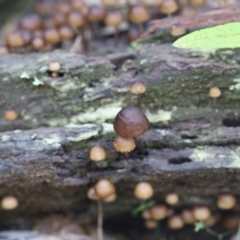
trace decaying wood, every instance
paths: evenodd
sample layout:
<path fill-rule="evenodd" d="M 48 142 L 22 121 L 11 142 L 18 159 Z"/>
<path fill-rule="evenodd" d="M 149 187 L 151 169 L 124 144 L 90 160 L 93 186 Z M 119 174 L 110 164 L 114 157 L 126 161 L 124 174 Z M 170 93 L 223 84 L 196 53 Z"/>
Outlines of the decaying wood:
<path fill-rule="evenodd" d="M 11 212 L 0 209 L 1 216 L 0 223 L 9 227 L 20 215 L 25 223 L 35 218 L 53 213 L 77 215 L 83 224 L 97 218 L 96 204 L 86 198 L 87 189 L 99 178 L 108 178 L 116 185 L 118 198 L 116 202 L 104 205 L 104 216 L 117 216 L 122 213 L 130 212 L 141 202 L 133 197 L 134 185 L 141 180 L 150 181 L 155 190 L 154 200 L 161 203 L 167 193 L 175 191 L 181 196 L 177 208 L 199 204 L 208 204 L 212 210 L 216 209 L 215 199 L 219 193 L 229 191 L 236 195 L 239 201 L 240 192 L 239 188 L 240 148 L 239 92 L 240 86 L 239 49 L 206 52 L 176 49 L 168 45 L 155 44 L 138 45 L 133 53 L 124 53 L 92 58 L 79 55 L 60 52 L 38 54 L 5 56 L 0 58 L 0 108 L 2 113 L 8 109 L 15 109 L 19 114 L 19 118 L 12 123 L 0 118 L 0 196 L 13 195 L 19 199 L 19 207 Z M 151 129 L 138 139 L 138 147 L 127 159 L 113 150 L 112 141 L 115 136 L 112 126 L 112 122 L 117 112 L 123 107 L 137 104 L 137 98 L 129 92 L 129 86 L 136 81 L 141 81 L 147 84 L 147 91 L 141 98 L 141 107 L 152 123 Z M 103 146 L 107 152 L 107 160 L 98 164 L 90 163 L 88 155 L 90 147 L 97 144 Z M 58 78 L 51 78 L 47 65 L 52 61 L 60 61 L 61 67 Z M 208 94 L 209 88 L 218 86 L 223 92 L 215 104 Z"/>
<path fill-rule="evenodd" d="M 175 24 L 180 24 L 181 26 L 186 28 L 187 32 L 189 32 L 203 28 L 215 26 L 222 24 L 225 24 L 231 22 L 240 22 L 240 6 L 233 6 L 235 7 L 225 8 L 204 12 L 199 13 L 192 16 L 180 16 L 169 19 L 166 18 L 157 20 L 150 21 L 150 25 L 146 32 L 141 36 L 141 41 L 146 41 L 148 42 L 153 41 L 170 42 L 176 39 L 176 37 L 171 36 L 170 31 L 172 26 L 177 25 Z"/>

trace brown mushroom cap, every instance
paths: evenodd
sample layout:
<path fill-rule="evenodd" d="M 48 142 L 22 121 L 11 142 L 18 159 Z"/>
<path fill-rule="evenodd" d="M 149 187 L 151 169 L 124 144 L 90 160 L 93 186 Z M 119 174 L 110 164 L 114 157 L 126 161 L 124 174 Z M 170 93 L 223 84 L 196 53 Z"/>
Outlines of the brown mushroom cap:
<path fill-rule="evenodd" d="M 22 29 L 18 31 L 22 32 L 21 33 L 23 37 L 25 46 L 30 44 L 30 43 L 32 39 L 32 33 L 30 31 L 23 29 Z"/>
<path fill-rule="evenodd" d="M 31 44 L 34 50 L 40 50 L 44 48 L 44 40 L 40 37 L 36 37 L 32 39 Z"/>
<path fill-rule="evenodd" d="M 59 33 L 62 40 L 70 40 L 74 38 L 75 34 L 72 28 L 66 25 L 64 25 L 59 28 Z"/>
<path fill-rule="evenodd" d="M 185 224 L 193 224 L 196 220 L 193 214 L 193 211 L 189 209 L 184 209 L 181 214 L 181 216 Z"/>
<path fill-rule="evenodd" d="M 107 203 L 109 203 L 113 202 L 117 199 L 117 195 L 118 194 L 114 193 L 109 196 L 105 198 L 103 198 L 103 201 Z"/>
<path fill-rule="evenodd" d="M 87 197 L 92 200 L 99 200 L 99 197 L 96 195 L 94 187 L 90 187 L 92 188 L 89 188 L 87 193 Z"/>
<path fill-rule="evenodd" d="M 114 148 L 117 152 L 127 153 L 130 152 L 135 149 L 136 145 L 134 138 L 124 138 L 120 136 L 117 136 L 114 140 L 113 144 Z"/>
<path fill-rule="evenodd" d="M 178 203 L 179 201 L 179 197 L 177 193 L 170 193 L 166 195 L 165 199 L 166 203 L 170 204 L 168 205 L 173 205 Z"/>
<path fill-rule="evenodd" d="M 223 223 L 222 223 L 224 228 L 228 229 L 232 229 L 240 227 L 239 226 L 240 217 L 239 214 L 233 214 L 226 216 L 223 221 Z"/>
<path fill-rule="evenodd" d="M 184 227 L 184 223 L 181 217 L 182 216 L 176 215 L 172 216 L 168 219 L 168 225 L 170 229 L 180 229 Z"/>
<path fill-rule="evenodd" d="M 10 54 L 9 48 L 8 47 L 4 45 L 0 45 L 0 55 L 5 55 Z"/>
<path fill-rule="evenodd" d="M 18 117 L 18 112 L 15 110 L 6 110 L 4 113 L 4 119 L 8 121 L 13 121 L 17 119 Z"/>
<path fill-rule="evenodd" d="M 39 13 L 41 15 L 47 15 L 52 13 L 54 8 L 54 6 L 50 1 L 40 0 L 42 1 L 37 1 L 35 9 L 37 13 Z"/>
<path fill-rule="evenodd" d="M 86 24 L 86 20 L 84 16 L 81 12 L 76 11 L 72 11 L 68 16 L 68 24 L 72 27 L 81 28 L 85 26 Z"/>
<path fill-rule="evenodd" d="M 54 61 L 50 63 L 49 63 L 48 67 L 49 71 L 51 71 L 56 72 L 60 70 L 61 66 L 59 62 L 58 61 Z"/>
<path fill-rule="evenodd" d="M 58 26 L 64 25 L 66 22 L 66 18 L 64 14 L 60 12 L 56 12 L 55 14 L 54 12 L 53 18 L 55 22 L 55 25 Z"/>
<path fill-rule="evenodd" d="M 162 2 L 162 0 L 141 0 L 141 3 L 145 5 L 144 6 L 154 7 L 159 6 L 160 6 L 160 5 Z"/>
<path fill-rule="evenodd" d="M 119 5 L 118 4 L 118 0 L 101 0 L 101 1 L 103 5 L 111 7 Z"/>
<path fill-rule="evenodd" d="M 61 0 L 60 0 L 56 3 L 55 7 L 56 5 L 56 10 L 66 15 L 70 13 L 71 9 L 71 6 L 69 2 Z"/>
<path fill-rule="evenodd" d="M 53 28 L 48 28 L 50 29 L 46 29 L 43 34 L 43 37 L 46 42 L 50 44 L 55 44 L 59 42 L 60 42 L 61 39 L 60 38 L 59 31 L 58 33 L 57 29 Z"/>
<path fill-rule="evenodd" d="M 185 28 L 178 24 L 174 24 L 176 25 L 173 25 L 170 32 L 172 36 L 181 36 L 185 34 L 186 32 L 186 28 Z"/>
<path fill-rule="evenodd" d="M 38 15 L 34 14 L 28 14 L 26 15 L 21 19 L 19 23 L 19 27 L 30 31 L 33 32 L 41 29 L 42 27 L 42 21 L 40 17 Z"/>
<path fill-rule="evenodd" d="M 120 25 L 124 20 L 123 13 L 122 15 L 121 11 L 110 11 L 112 12 L 108 12 L 106 16 L 104 21 L 107 26 L 112 26 L 116 27 Z"/>
<path fill-rule="evenodd" d="M 205 5 L 206 1 L 207 0 L 189 0 L 189 2 L 190 6 L 195 7 L 200 7 L 204 5 Z"/>
<path fill-rule="evenodd" d="M 146 200 L 152 197 L 154 193 L 154 189 L 153 189 L 152 185 L 146 182 L 142 182 L 138 183 L 135 187 L 134 192 L 134 196 L 139 199 L 142 200 Z"/>
<path fill-rule="evenodd" d="M 105 149 L 99 146 L 95 146 L 93 147 L 92 147 L 90 151 L 89 158 L 93 161 L 101 161 L 105 160 L 106 156 L 106 151 L 104 150 Z"/>
<path fill-rule="evenodd" d="M 45 29 L 50 28 L 55 28 L 57 25 L 55 19 L 54 20 L 53 16 L 48 16 L 44 18 L 43 21 L 43 26 Z"/>
<path fill-rule="evenodd" d="M 164 0 L 160 7 L 160 12 L 164 14 L 171 14 L 177 11 L 178 9 L 178 5 L 176 1 L 174 0 Z"/>
<path fill-rule="evenodd" d="M 10 210 L 15 209 L 18 205 L 18 201 L 16 197 L 12 196 L 6 196 L 2 198 L 1 203 L 1 207 L 5 210 Z"/>
<path fill-rule="evenodd" d="M 213 98 L 217 98 L 221 96 L 221 90 L 217 87 L 213 87 L 211 88 L 210 88 L 209 92 L 209 96 Z"/>
<path fill-rule="evenodd" d="M 136 137 L 141 135 L 149 129 L 150 125 L 150 124 L 147 118 L 143 112 L 138 108 L 130 106 L 124 108 L 119 112 L 115 118 L 114 123 L 114 129 L 120 136 L 125 137 Z"/>
<path fill-rule="evenodd" d="M 141 94 L 145 92 L 146 92 L 146 85 L 144 83 L 140 82 L 136 82 L 132 84 L 130 88 L 131 93 L 136 94 Z"/>
<path fill-rule="evenodd" d="M 207 219 L 203 221 L 204 225 L 208 227 L 211 227 L 215 225 L 220 219 L 220 215 L 219 214 L 215 214 L 213 215 L 212 215 Z"/>
<path fill-rule="evenodd" d="M 236 198 L 231 194 L 223 194 L 219 196 L 217 200 L 217 204 L 218 208 L 225 210 L 231 209 L 235 207 L 236 205 Z"/>
<path fill-rule="evenodd" d="M 150 213 L 152 219 L 157 220 L 161 220 L 165 218 L 165 216 L 166 218 L 168 214 L 168 210 L 167 206 L 163 204 L 158 204 L 160 205 L 156 205 L 152 207 L 149 209 Z"/>
<path fill-rule="evenodd" d="M 146 220 L 145 223 L 145 227 L 148 229 L 155 229 L 157 226 L 157 221 L 151 220 Z"/>
<path fill-rule="evenodd" d="M 88 13 L 88 9 L 85 2 L 82 0 L 71 0 L 71 6 L 73 10 L 79 11 L 84 14 L 84 15 Z"/>
<path fill-rule="evenodd" d="M 94 188 L 96 195 L 101 198 L 106 198 L 110 196 L 111 195 L 116 192 L 114 184 L 112 183 L 107 179 L 101 179 L 95 184 Z"/>
<path fill-rule="evenodd" d="M 147 219 L 145 220 L 152 219 L 151 213 L 150 209 L 147 209 L 143 211 L 142 214 L 142 218 Z"/>
<path fill-rule="evenodd" d="M 205 206 L 196 206 L 198 207 L 194 207 L 193 212 L 193 214 L 196 220 L 202 221 L 206 220 L 211 216 L 211 212 L 209 208 Z"/>
<path fill-rule="evenodd" d="M 100 22 L 104 20 L 106 16 L 107 13 L 105 12 L 107 11 L 103 10 L 105 9 L 99 6 L 92 6 L 89 11 L 88 16 L 89 21 L 92 22 Z"/>
<path fill-rule="evenodd" d="M 141 34 L 139 30 L 140 29 L 138 29 L 135 27 L 130 27 L 127 32 L 127 40 L 129 43 L 138 39 Z"/>
<path fill-rule="evenodd" d="M 17 31 L 16 31 L 7 36 L 6 40 L 7 44 L 10 48 L 19 48 L 24 46 L 25 45 L 25 41 L 21 31 L 19 30 Z"/>
<path fill-rule="evenodd" d="M 141 5 L 137 5 L 132 7 L 130 12 L 129 14 L 129 18 L 131 22 L 136 23 L 142 23 L 146 21 L 150 18 L 148 10 L 143 6 Z"/>

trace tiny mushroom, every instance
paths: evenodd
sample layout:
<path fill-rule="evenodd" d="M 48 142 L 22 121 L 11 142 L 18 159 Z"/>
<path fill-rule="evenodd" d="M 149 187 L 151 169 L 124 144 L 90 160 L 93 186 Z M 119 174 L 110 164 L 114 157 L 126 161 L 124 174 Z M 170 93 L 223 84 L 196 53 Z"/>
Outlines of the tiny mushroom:
<path fill-rule="evenodd" d="M 217 203 L 218 208 L 222 209 L 223 210 L 228 210 L 234 208 L 236 205 L 236 198 L 231 194 L 221 194 L 223 195 L 218 196 Z"/>
<path fill-rule="evenodd" d="M 110 196 L 111 195 L 116 192 L 115 187 L 113 183 L 107 179 L 100 179 L 95 185 L 94 187 L 96 195 L 100 198 L 106 198 Z"/>
<path fill-rule="evenodd" d="M 158 221 L 152 220 L 146 220 L 145 223 L 145 227 L 148 229 L 155 229 L 156 228 L 158 223 L 156 222 Z"/>
<path fill-rule="evenodd" d="M 109 196 L 105 198 L 103 198 L 103 201 L 107 203 L 109 203 L 113 202 L 117 199 L 117 195 L 115 192 Z"/>
<path fill-rule="evenodd" d="M 13 121 L 17 119 L 18 117 L 18 112 L 17 111 L 12 109 L 13 110 L 6 110 L 4 113 L 4 119 L 8 121 Z"/>
<path fill-rule="evenodd" d="M 124 108 L 119 112 L 115 118 L 114 123 L 114 129 L 120 136 L 125 137 L 136 137 L 141 135 L 149 129 L 150 125 L 149 121 L 143 112 L 138 108 L 130 106 Z"/>
<path fill-rule="evenodd" d="M 171 29 L 170 34 L 175 37 L 178 37 L 184 35 L 186 32 L 186 28 L 185 28 L 179 24 L 176 24 L 172 26 Z"/>
<path fill-rule="evenodd" d="M 180 215 L 175 215 L 171 216 L 168 220 L 168 225 L 170 229 L 174 229 L 175 230 L 180 229 L 184 227 L 184 222 L 181 217 Z"/>
<path fill-rule="evenodd" d="M 149 209 L 151 216 L 152 219 L 157 220 L 161 220 L 167 217 L 168 213 L 168 207 L 166 205 L 162 204 L 157 204 L 159 205 L 156 205 L 152 207 Z"/>
<path fill-rule="evenodd" d="M 181 212 L 181 216 L 185 224 L 193 224 L 196 220 L 193 214 L 193 211 L 190 209 L 185 209 Z"/>
<path fill-rule="evenodd" d="M 196 206 L 195 208 L 194 206 L 193 213 L 193 214 L 196 220 L 202 221 L 206 220 L 211 216 L 211 212 L 209 208 L 206 206 Z"/>
<path fill-rule="evenodd" d="M 137 94 L 142 94 L 146 92 L 146 85 L 144 83 L 140 82 L 135 82 L 131 85 L 130 89 L 131 93 L 135 94 L 139 95 Z"/>
<path fill-rule="evenodd" d="M 106 156 L 106 152 L 105 149 L 99 146 L 95 146 L 93 147 L 92 147 L 90 151 L 89 158 L 93 161 L 97 162 L 105 160 Z"/>
<path fill-rule="evenodd" d="M 170 205 L 174 205 L 178 203 L 179 201 L 179 197 L 177 193 L 170 193 L 166 195 L 165 199 L 166 203 L 168 203 Z"/>
<path fill-rule="evenodd" d="M 99 197 L 96 195 L 94 187 L 92 187 L 88 189 L 87 196 L 90 200 L 96 200 L 94 201 L 99 200 Z"/>
<path fill-rule="evenodd" d="M 139 182 L 135 187 L 134 192 L 134 196 L 139 199 L 142 200 L 146 200 L 152 197 L 154 193 L 154 189 L 153 189 L 152 185 L 147 182 Z"/>
<path fill-rule="evenodd" d="M 162 4 L 160 6 L 160 12 L 169 16 L 178 10 L 178 5 L 176 1 L 174 0 L 163 0 Z"/>
<path fill-rule="evenodd" d="M 131 137 L 124 138 L 120 136 L 117 136 L 114 140 L 113 144 L 114 148 L 117 152 L 126 153 L 133 151 L 135 149 L 136 145 L 134 138 L 129 138 Z"/>
<path fill-rule="evenodd" d="M 10 210 L 15 209 L 18 205 L 18 201 L 16 197 L 12 196 L 6 196 L 2 198 L 1 203 L 1 207 L 5 210 Z"/>

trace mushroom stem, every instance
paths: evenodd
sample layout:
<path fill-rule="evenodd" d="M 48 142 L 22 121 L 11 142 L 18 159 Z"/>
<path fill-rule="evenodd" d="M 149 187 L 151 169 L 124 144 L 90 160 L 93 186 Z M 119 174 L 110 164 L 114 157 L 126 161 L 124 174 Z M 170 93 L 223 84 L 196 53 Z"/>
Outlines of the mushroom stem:
<path fill-rule="evenodd" d="M 144 31 L 143 24 L 142 23 L 138 23 L 138 27 L 141 35 Z"/>
<path fill-rule="evenodd" d="M 129 158 L 129 156 L 128 152 L 125 152 L 124 154 L 127 159 Z"/>
<path fill-rule="evenodd" d="M 98 225 L 97 230 L 98 240 L 104 240 L 103 233 L 103 213 L 102 202 L 100 198 L 98 201 Z"/>
<path fill-rule="evenodd" d="M 88 44 L 86 40 L 85 33 L 85 27 L 84 27 L 80 29 L 80 33 L 82 37 L 82 44 L 84 52 L 87 53 L 88 49 Z"/>
<path fill-rule="evenodd" d="M 116 27 L 115 28 L 114 41 L 115 46 L 117 46 L 119 41 L 119 30 L 118 26 Z"/>

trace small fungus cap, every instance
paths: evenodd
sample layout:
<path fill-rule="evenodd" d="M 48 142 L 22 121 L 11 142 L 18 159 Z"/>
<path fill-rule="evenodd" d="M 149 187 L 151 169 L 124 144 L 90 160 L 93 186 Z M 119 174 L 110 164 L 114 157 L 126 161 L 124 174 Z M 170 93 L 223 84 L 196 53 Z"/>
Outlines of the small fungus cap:
<path fill-rule="evenodd" d="M 207 219 L 211 216 L 211 212 L 209 208 L 205 206 L 197 206 L 199 207 L 195 207 L 193 210 L 193 214 L 196 220 L 203 221 Z"/>
<path fill-rule="evenodd" d="M 178 9 L 178 5 L 176 1 L 174 0 L 164 0 L 160 7 L 160 12 L 164 14 L 171 14 L 177 11 Z"/>
<path fill-rule="evenodd" d="M 114 129 L 120 136 L 125 137 L 136 137 L 141 135 L 147 131 L 149 130 L 150 125 L 149 121 L 143 112 L 138 108 L 130 106 L 123 108 L 117 115 L 114 121 Z"/>
<path fill-rule="evenodd" d="M 94 201 L 99 200 L 99 197 L 96 195 L 94 187 L 92 187 L 88 189 L 87 196 L 90 200 L 96 200 Z"/>
<path fill-rule="evenodd" d="M 68 24 L 72 27 L 81 28 L 85 26 L 86 24 L 86 20 L 84 15 L 80 12 L 76 11 L 72 11 L 68 16 Z"/>
<path fill-rule="evenodd" d="M 42 21 L 40 17 L 36 14 L 28 14 L 26 15 L 21 19 L 19 23 L 19 27 L 30 31 L 33 32 L 41 29 L 42 27 Z"/>
<path fill-rule="evenodd" d="M 168 210 L 167 206 L 163 204 L 158 204 L 160 205 L 156 205 L 154 206 L 149 209 L 150 213 L 152 219 L 156 220 L 160 220 L 165 218 L 168 214 Z"/>
<path fill-rule="evenodd" d="M 129 18 L 131 22 L 136 23 L 141 23 L 146 21 L 150 18 L 148 10 L 143 6 L 141 5 L 137 5 L 133 7 L 132 8 L 130 12 L 129 17 Z"/>
<path fill-rule="evenodd" d="M 181 216 L 185 224 L 193 224 L 196 220 L 193 214 L 193 211 L 189 209 L 184 209 L 181 214 Z"/>
<path fill-rule="evenodd" d="M 163 0 L 143 0 L 141 1 L 143 5 L 144 3 L 144 6 L 154 7 L 159 6 L 161 5 L 162 1 Z"/>
<path fill-rule="evenodd" d="M 23 36 L 22 31 L 18 30 L 19 31 L 16 31 L 7 36 L 7 37 L 6 41 L 8 46 L 11 48 L 19 48 L 24 46 L 25 45 L 25 41 Z"/>
<path fill-rule="evenodd" d="M 184 223 L 181 217 L 182 216 L 176 215 L 172 216 L 168 219 L 168 225 L 170 229 L 180 229 L 184 227 Z"/>
<path fill-rule="evenodd" d="M 96 184 L 94 187 L 96 195 L 100 198 L 106 198 L 110 196 L 111 195 L 116 192 L 114 184 L 112 183 L 107 179 L 100 179 Z"/>
<path fill-rule="evenodd" d="M 106 157 L 106 151 L 104 150 L 105 149 L 99 146 L 95 146 L 93 147 L 92 147 L 90 151 L 89 158 L 93 161 L 101 161 L 105 159 Z"/>
<path fill-rule="evenodd" d="M 173 25 L 170 32 L 172 36 L 177 36 L 175 37 L 180 36 L 181 36 L 185 34 L 186 32 L 186 28 L 185 28 L 178 24 L 174 24 L 176 25 Z"/>
<path fill-rule="evenodd" d="M 32 39 L 31 44 L 34 50 L 39 50 L 43 49 L 44 45 L 44 40 L 40 37 L 36 37 Z"/>
<path fill-rule="evenodd" d="M 130 88 L 131 93 L 136 94 L 142 94 L 146 92 L 146 85 L 144 83 L 140 82 L 136 82 L 132 84 Z"/>
<path fill-rule="evenodd" d="M 10 210 L 15 209 L 18 205 L 18 201 L 16 197 L 12 196 L 5 196 L 1 201 L 1 207 L 5 210 Z"/>
<path fill-rule="evenodd" d="M 49 64 L 48 68 L 49 70 L 50 71 L 54 71 L 52 72 L 59 71 L 61 67 L 61 66 L 59 62 L 55 61 L 54 61 L 50 63 Z"/>
<path fill-rule="evenodd" d="M 100 22 L 104 20 L 106 16 L 106 11 L 104 10 L 105 9 L 99 6 L 94 6 L 90 8 L 88 15 L 88 19 L 92 22 Z"/>
<path fill-rule="evenodd" d="M 117 136 L 114 140 L 113 144 L 114 148 L 117 152 L 126 153 L 130 152 L 135 149 L 136 145 L 134 138 L 124 138 L 120 136 Z"/>
<path fill-rule="evenodd" d="M 66 25 L 64 25 L 59 28 L 59 33 L 62 40 L 70 40 L 74 38 L 75 34 L 72 28 Z"/>
<path fill-rule="evenodd" d="M 179 202 L 179 198 L 178 194 L 174 193 L 170 193 L 166 195 L 165 199 L 166 203 L 170 204 L 168 205 L 173 205 L 178 203 Z"/>
<path fill-rule="evenodd" d="M 119 5 L 118 4 L 118 0 L 101 0 L 101 1 L 103 5 L 111 7 Z"/>
<path fill-rule="evenodd" d="M 152 220 L 146 220 L 145 223 L 145 227 L 148 229 L 155 229 L 156 228 L 158 223 L 156 222 L 158 221 Z"/>
<path fill-rule="evenodd" d="M 205 5 L 206 1 L 207 0 L 189 0 L 189 2 L 190 6 L 195 7 L 200 7 L 204 5 Z"/>
<path fill-rule="evenodd" d="M 55 44 L 59 42 L 60 42 L 61 39 L 60 38 L 59 31 L 58 33 L 57 29 L 53 28 L 48 28 L 50 29 L 46 29 L 43 34 L 44 39 L 47 43 L 51 44 Z"/>
<path fill-rule="evenodd" d="M 18 112 L 15 110 L 6 110 L 4 113 L 4 119 L 8 121 L 13 121 L 17 119 L 18 117 Z"/>
<path fill-rule="evenodd" d="M 109 196 L 105 198 L 103 198 L 103 201 L 107 203 L 109 203 L 113 202 L 117 199 L 117 195 L 118 194 L 114 193 Z"/>
<path fill-rule="evenodd" d="M 120 25 L 124 20 L 123 13 L 122 15 L 121 11 L 111 11 L 110 13 L 109 11 L 105 18 L 105 20 L 104 20 L 106 25 L 108 26 L 112 26 L 116 27 Z"/>
<path fill-rule="evenodd" d="M 146 182 L 142 182 L 138 183 L 135 187 L 134 192 L 134 196 L 139 199 L 142 200 L 146 200 L 152 197 L 154 193 L 154 189 L 153 189 L 152 185 Z"/>
<path fill-rule="evenodd" d="M 217 204 L 218 208 L 225 210 L 231 209 L 235 207 L 236 205 L 236 198 L 231 194 L 223 194 L 219 196 L 217 200 Z"/>
<path fill-rule="evenodd" d="M 221 90 L 217 87 L 213 87 L 211 88 L 210 88 L 209 92 L 209 96 L 213 98 L 217 98 L 221 96 Z"/>

